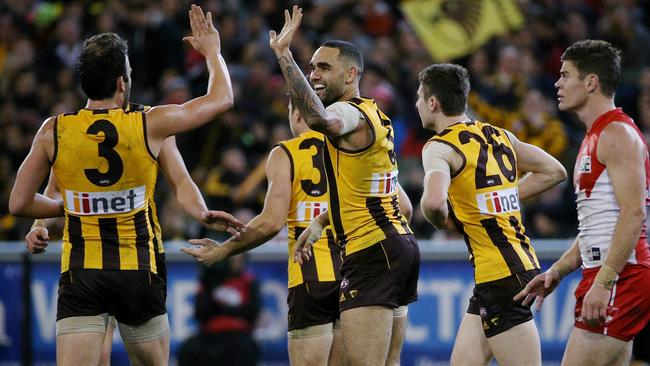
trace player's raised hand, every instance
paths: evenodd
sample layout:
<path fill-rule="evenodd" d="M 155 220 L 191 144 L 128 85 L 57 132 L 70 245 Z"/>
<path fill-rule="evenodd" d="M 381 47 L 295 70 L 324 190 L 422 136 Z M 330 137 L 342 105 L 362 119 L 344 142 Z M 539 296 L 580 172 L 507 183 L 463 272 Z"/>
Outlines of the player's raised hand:
<path fill-rule="evenodd" d="M 205 15 L 200 6 L 192 4 L 189 13 L 190 26 L 192 31 L 192 35 L 183 38 L 183 40 L 189 42 L 196 51 L 200 53 L 205 57 L 220 53 L 220 36 L 212 21 L 212 15 L 209 10 Z"/>
<path fill-rule="evenodd" d="M 245 230 L 245 226 L 243 223 L 227 212 L 214 210 L 210 210 L 202 212 L 201 219 L 203 225 L 212 230 L 226 232 L 238 238 Z"/>
<path fill-rule="evenodd" d="M 200 263 L 207 266 L 214 264 L 214 263 L 222 261 L 228 257 L 228 254 L 223 246 L 219 243 L 210 239 L 205 238 L 203 239 L 192 239 L 188 241 L 194 246 L 191 248 L 180 248 L 181 252 L 191 255 Z"/>
<path fill-rule="evenodd" d="M 556 269 L 550 269 L 545 272 L 537 275 L 526 285 L 526 287 L 513 297 L 513 301 L 522 301 L 522 305 L 531 305 L 535 301 L 535 310 L 538 311 L 541 309 L 545 297 L 552 293 L 561 280 L 561 275 Z"/>
<path fill-rule="evenodd" d="M 37 254 L 45 252 L 49 241 L 49 236 L 47 228 L 40 226 L 34 226 L 30 231 L 25 237 L 25 245 L 28 251 L 33 254 Z"/>
<path fill-rule="evenodd" d="M 294 5 L 290 16 L 289 10 L 285 10 L 285 23 L 279 35 L 273 29 L 269 33 L 270 39 L 269 43 L 274 52 L 278 55 L 287 50 L 288 50 L 291 44 L 293 37 L 299 28 L 303 16 L 302 9 L 296 5 Z"/>

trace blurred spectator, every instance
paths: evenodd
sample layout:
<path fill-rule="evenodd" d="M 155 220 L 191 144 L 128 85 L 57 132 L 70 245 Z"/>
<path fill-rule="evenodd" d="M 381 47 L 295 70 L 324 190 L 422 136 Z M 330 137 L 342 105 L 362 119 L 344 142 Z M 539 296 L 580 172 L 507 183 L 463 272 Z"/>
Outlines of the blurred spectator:
<path fill-rule="evenodd" d="M 195 302 L 195 317 L 199 324 L 199 333 L 186 340 L 180 348 L 178 355 L 178 366 L 205 366 L 222 365 L 255 366 L 259 357 L 259 349 L 252 336 L 252 332 L 261 307 L 261 297 L 258 283 L 253 274 L 245 270 L 245 256 L 238 255 L 208 267 L 201 267 L 199 277 L 199 288 Z"/>
<path fill-rule="evenodd" d="M 52 114 L 72 112 L 82 107 L 83 97 L 73 73 L 80 43 L 94 33 L 113 31 L 128 39 L 133 71 L 132 100 L 148 105 L 186 100 L 201 93 L 208 79 L 201 56 L 183 44 L 182 37 L 190 33 L 186 17 L 188 1 L 164 0 L 118 0 L 91 2 L 47 2 L 7 0 L 0 2 L 0 201 L 0 220 L 7 215 L 6 199 L 18 164 L 29 151 L 29 143 L 44 118 Z M 650 138 L 650 80 L 648 68 L 650 61 L 648 3 L 635 0 L 548 0 L 540 1 L 518 1 L 527 23 L 522 29 L 493 39 L 470 56 L 450 61 L 469 67 L 473 92 L 468 102 L 474 117 L 514 130 L 523 141 L 535 143 L 572 162 L 584 132 L 572 115 L 556 112 L 554 83 L 558 77 L 562 50 L 576 39 L 603 38 L 612 41 L 623 50 L 623 82 L 616 96 L 616 103 L 633 112 L 641 128 Z M 294 4 L 296 0 L 204 0 L 197 3 L 210 10 L 222 40 L 222 52 L 230 69 L 237 106 L 214 123 L 177 137 L 179 147 L 189 169 L 202 184 L 216 209 L 258 209 L 258 192 L 264 185 L 249 190 L 248 198 L 234 203 L 229 197 L 263 159 L 268 149 L 286 133 L 286 102 L 284 82 L 268 44 L 268 30 L 281 30 L 284 10 Z M 385 0 L 307 0 L 298 2 L 305 8 L 303 24 L 292 49 L 299 65 L 307 74 L 312 53 L 324 39 L 337 38 L 355 42 L 362 50 L 367 64 L 362 81 L 362 94 L 375 98 L 394 123 L 403 184 L 421 172 L 420 153 L 432 133 L 422 129 L 412 100 L 417 88 L 417 74 L 432 60 L 400 12 L 398 2 Z M 571 222 L 561 219 L 576 216 L 571 204 L 554 207 L 555 197 L 550 193 L 537 203 L 549 203 L 559 213 L 546 212 L 547 219 L 535 215 L 546 208 L 528 208 L 530 219 L 540 221 L 538 236 L 557 236 L 570 231 Z M 161 219 L 170 236 L 184 239 L 196 229 L 171 206 L 166 209 L 168 197 L 161 196 Z M 19 241 L 29 229 L 30 221 L 12 218 L 0 222 L 0 237 Z M 429 230 L 417 231 L 419 187 L 414 184 L 408 191 L 415 206 L 414 226 L 419 236 L 431 237 Z M 230 145 L 239 148 L 239 157 L 224 159 Z M 233 163 L 244 166 L 237 174 L 231 172 Z M 558 195 L 566 200 L 572 199 L 569 190 Z"/>
<path fill-rule="evenodd" d="M 560 159 L 567 150 L 568 141 L 564 127 L 560 121 L 549 113 L 549 103 L 544 97 L 540 91 L 532 89 L 526 93 L 523 101 L 519 119 L 515 120 L 512 125 L 511 130 L 521 140 L 539 147 L 555 157 Z"/>

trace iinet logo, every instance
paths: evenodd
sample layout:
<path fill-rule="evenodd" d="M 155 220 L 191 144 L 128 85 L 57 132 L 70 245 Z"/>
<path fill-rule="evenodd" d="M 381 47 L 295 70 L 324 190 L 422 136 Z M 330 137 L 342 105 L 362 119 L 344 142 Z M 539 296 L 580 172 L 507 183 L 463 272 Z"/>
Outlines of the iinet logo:
<path fill-rule="evenodd" d="M 299 221 L 303 221 L 310 222 L 314 218 L 320 215 L 322 212 L 327 211 L 328 206 L 327 202 L 299 201 L 297 207 L 296 219 Z"/>
<path fill-rule="evenodd" d="M 520 206 L 518 192 L 518 188 L 512 188 L 489 192 L 483 193 L 476 195 L 477 203 L 481 214 L 497 214 L 518 211 L 520 210 Z"/>
<path fill-rule="evenodd" d="M 144 206 L 145 200 L 145 186 L 141 186 L 120 191 L 88 192 L 79 192 L 66 190 L 66 205 L 69 212 L 74 214 L 81 215 L 110 214 L 129 212 Z"/>

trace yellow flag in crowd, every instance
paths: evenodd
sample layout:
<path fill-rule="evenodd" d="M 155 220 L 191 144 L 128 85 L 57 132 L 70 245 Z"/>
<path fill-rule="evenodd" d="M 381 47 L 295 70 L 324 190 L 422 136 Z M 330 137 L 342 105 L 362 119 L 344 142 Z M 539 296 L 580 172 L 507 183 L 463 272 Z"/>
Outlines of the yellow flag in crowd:
<path fill-rule="evenodd" d="M 420 39 L 431 55 L 437 62 L 451 60 L 463 56 L 477 49 L 493 36 L 506 33 L 521 26 L 524 20 L 515 0 L 405 0 L 400 3 L 402 11 Z"/>

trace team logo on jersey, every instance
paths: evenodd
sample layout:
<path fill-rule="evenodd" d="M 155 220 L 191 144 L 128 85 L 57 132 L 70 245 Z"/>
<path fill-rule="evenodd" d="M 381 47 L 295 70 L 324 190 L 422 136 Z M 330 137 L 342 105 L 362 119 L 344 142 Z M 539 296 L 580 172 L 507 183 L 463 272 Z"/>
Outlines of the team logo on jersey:
<path fill-rule="evenodd" d="M 398 180 L 398 170 L 394 170 L 386 173 L 373 173 L 371 179 L 371 183 L 370 194 L 388 194 L 393 193 L 396 191 Z"/>
<path fill-rule="evenodd" d="M 69 212 L 78 215 L 112 214 L 129 212 L 142 207 L 145 205 L 145 195 L 146 191 L 145 186 L 141 186 L 120 191 L 88 192 L 80 192 L 65 190 L 66 198 L 66 207 Z"/>
<path fill-rule="evenodd" d="M 311 220 L 327 210 L 328 206 L 327 202 L 300 201 L 297 205 L 297 214 L 296 219 L 299 221 L 310 222 Z"/>
<path fill-rule="evenodd" d="M 591 173 L 592 169 L 591 168 L 592 164 L 591 163 L 591 157 L 588 155 L 583 155 L 580 160 L 578 164 L 578 172 L 581 173 Z"/>
<path fill-rule="evenodd" d="M 519 211 L 520 209 L 520 205 L 517 187 L 510 188 L 478 194 L 476 196 L 477 204 L 481 214 L 496 214 Z"/>

